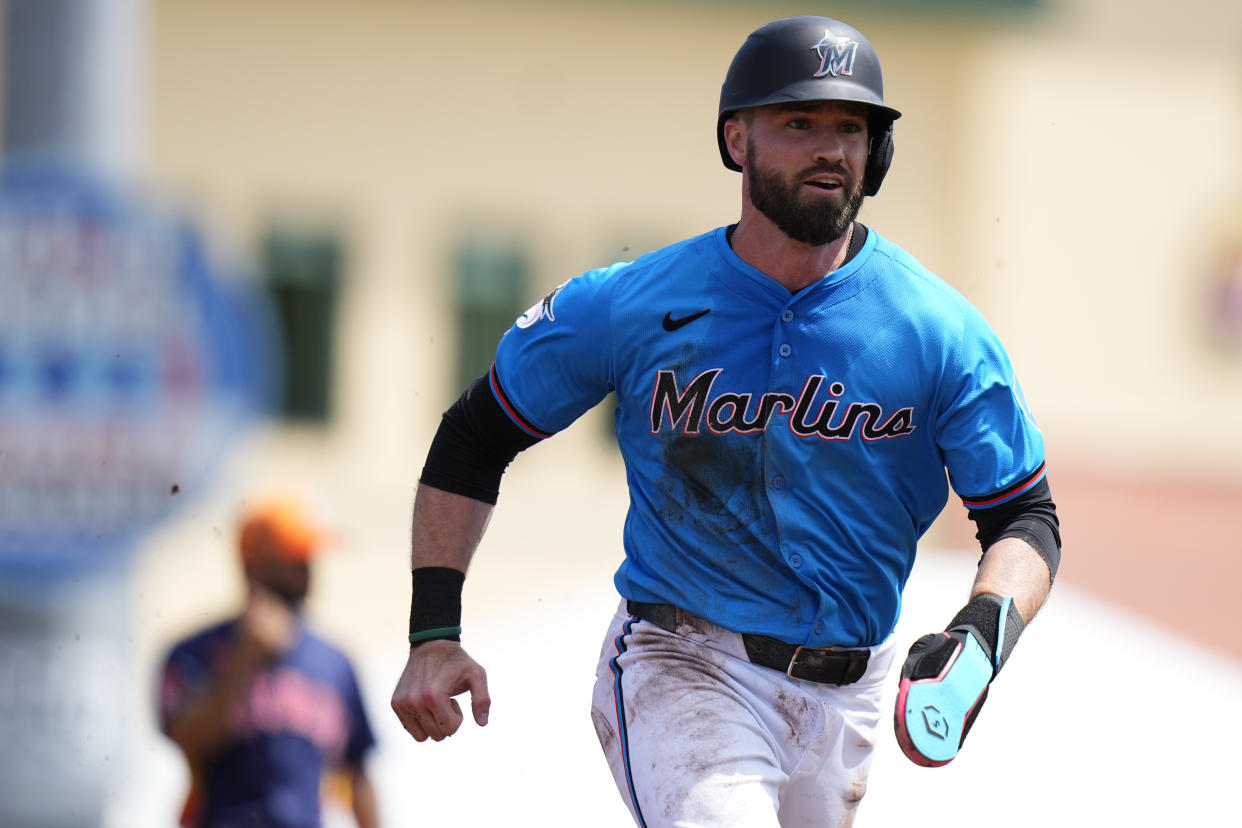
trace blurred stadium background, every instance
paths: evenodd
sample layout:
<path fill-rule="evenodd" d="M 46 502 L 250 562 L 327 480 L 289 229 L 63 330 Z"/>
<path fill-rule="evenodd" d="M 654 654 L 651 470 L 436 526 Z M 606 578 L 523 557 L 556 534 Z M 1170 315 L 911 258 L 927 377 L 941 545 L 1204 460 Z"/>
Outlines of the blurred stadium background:
<path fill-rule="evenodd" d="M 1231 0 L 874 0 L 870 2 L 419 2 L 415 0 L 5 0 L 3 8 L 3 166 L 12 205 L 14 172 L 62 170 L 190 228 L 221 291 L 244 298 L 228 332 L 179 303 L 111 312 L 109 332 L 165 312 L 136 349 L 185 333 L 186 347 L 246 362 L 245 381 L 169 386 L 109 373 L 133 408 L 66 395 L 73 368 L 91 363 L 99 295 L 64 294 L 65 315 L 18 276 L 9 253 L 25 243 L 8 207 L 0 224 L 0 656 L 0 825 L 122 828 L 173 825 L 187 777 L 178 752 L 155 731 L 152 702 L 158 660 L 172 640 L 233 610 L 241 594 L 233 549 L 235 517 L 246 500 L 278 489 L 303 495 L 337 531 L 334 550 L 317 564 L 310 619 L 356 657 L 381 744 L 373 766 L 386 825 L 627 825 L 588 722 L 589 690 L 601 633 L 611 612 L 626 487 L 602 410 L 514 463 L 466 593 L 467 640 L 492 675 L 493 724 L 440 745 L 415 745 L 388 712 L 387 698 L 404 660 L 408 592 L 406 539 L 411 495 L 441 411 L 488 362 L 495 339 L 518 313 L 570 276 L 736 219 L 739 180 L 720 166 L 712 138 L 719 82 L 744 34 L 771 18 L 809 11 L 844 18 L 868 34 L 884 60 L 887 99 L 900 110 L 893 172 L 861 218 L 911 251 L 983 309 L 1009 348 L 1048 440 L 1050 477 L 1063 521 L 1064 563 L 1054 596 L 994 693 L 970 748 L 950 767 L 930 772 L 905 764 L 886 729 L 859 825 L 914 818 L 931 825 L 1088 823 L 1232 825 L 1242 692 L 1242 414 L 1242 6 Z M 963 509 L 953 501 L 925 541 L 898 637 L 941 626 L 965 594 L 977 552 Z M 42 396 L 21 383 L 21 355 L 35 336 L 56 339 L 74 356 L 39 374 L 59 390 Z M 63 464 L 80 449 L 97 463 L 88 482 L 51 476 L 32 439 Z M 233 335 L 254 317 L 270 322 L 241 347 Z M 930 805 L 963 788 L 976 792 L 950 812 Z M 89 454 L 102 432 L 119 442 L 114 455 Z M 90 532 L 128 520 L 103 549 Z M 219 403 L 245 384 L 247 404 Z M 165 408 L 184 414 L 166 434 Z"/>

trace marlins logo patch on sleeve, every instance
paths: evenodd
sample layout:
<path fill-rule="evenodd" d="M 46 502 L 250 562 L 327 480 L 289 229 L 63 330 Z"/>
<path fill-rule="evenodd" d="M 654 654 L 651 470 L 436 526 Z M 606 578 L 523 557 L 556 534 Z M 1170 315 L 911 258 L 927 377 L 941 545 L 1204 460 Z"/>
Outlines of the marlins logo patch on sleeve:
<path fill-rule="evenodd" d="M 556 296 L 569 283 L 566 281 L 555 287 L 540 301 L 526 311 L 514 322 L 518 328 L 524 329 L 528 328 L 544 317 L 551 321 L 555 321 L 553 304 Z"/>

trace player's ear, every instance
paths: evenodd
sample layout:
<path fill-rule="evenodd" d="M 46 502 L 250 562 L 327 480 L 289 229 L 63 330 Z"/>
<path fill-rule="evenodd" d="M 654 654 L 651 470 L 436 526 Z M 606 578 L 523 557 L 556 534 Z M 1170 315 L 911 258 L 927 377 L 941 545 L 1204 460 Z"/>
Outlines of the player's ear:
<path fill-rule="evenodd" d="M 732 159 L 739 167 L 745 166 L 746 146 L 746 124 L 741 117 L 736 115 L 724 121 L 723 132 L 726 145 Z"/>

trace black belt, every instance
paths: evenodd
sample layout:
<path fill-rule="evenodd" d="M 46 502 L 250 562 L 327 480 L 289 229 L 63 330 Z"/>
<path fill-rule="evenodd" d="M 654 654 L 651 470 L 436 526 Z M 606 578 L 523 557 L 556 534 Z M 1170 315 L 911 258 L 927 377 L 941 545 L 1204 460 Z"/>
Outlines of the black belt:
<path fill-rule="evenodd" d="M 790 644 L 771 637 L 757 634 L 741 634 L 748 658 L 752 663 L 780 671 L 795 679 L 830 685 L 847 685 L 858 681 L 865 673 L 870 654 L 870 649 L 814 648 Z M 696 620 L 693 615 L 672 605 L 627 601 L 627 609 L 630 614 L 673 633 L 677 632 L 678 618 Z"/>

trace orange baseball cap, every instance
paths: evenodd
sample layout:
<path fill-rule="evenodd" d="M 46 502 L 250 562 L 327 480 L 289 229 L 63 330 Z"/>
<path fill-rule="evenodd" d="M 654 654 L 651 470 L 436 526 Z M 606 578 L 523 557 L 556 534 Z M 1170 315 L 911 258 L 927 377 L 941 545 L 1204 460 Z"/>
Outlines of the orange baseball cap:
<path fill-rule="evenodd" d="M 239 541 L 240 553 L 244 562 L 251 563 L 267 555 L 283 560 L 302 562 L 308 560 L 322 550 L 329 536 L 327 532 L 313 523 L 299 502 L 290 498 L 275 498 L 263 501 L 247 511 L 242 520 Z"/>

